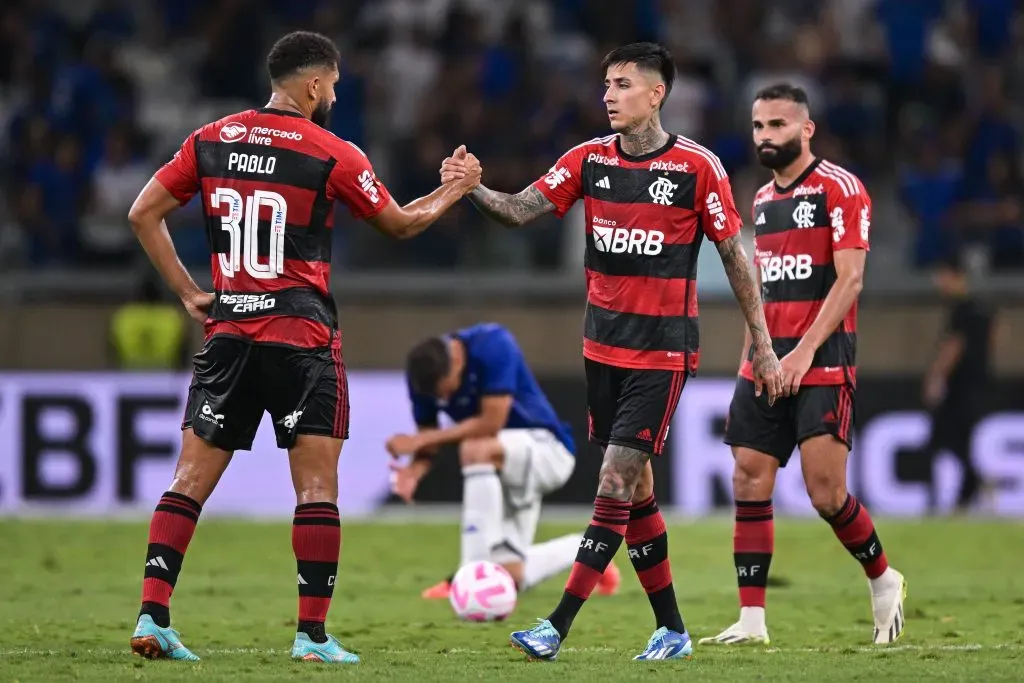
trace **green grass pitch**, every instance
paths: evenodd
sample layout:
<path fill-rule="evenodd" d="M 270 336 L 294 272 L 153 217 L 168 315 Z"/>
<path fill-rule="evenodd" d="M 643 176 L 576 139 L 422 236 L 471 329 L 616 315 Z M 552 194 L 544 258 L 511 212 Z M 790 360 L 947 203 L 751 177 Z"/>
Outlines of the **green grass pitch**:
<path fill-rule="evenodd" d="M 344 523 L 342 562 L 328 629 L 364 658 L 360 665 L 345 667 L 292 662 L 288 656 L 295 624 L 295 567 L 290 548 L 290 526 L 209 519 L 201 522 L 188 554 L 173 602 L 173 619 L 186 644 L 204 660 L 197 664 L 144 661 L 129 655 L 127 645 L 136 615 L 147 533 L 145 523 L 16 521 L 0 522 L 0 681 L 281 681 L 318 679 L 384 681 L 647 681 L 657 679 L 708 681 L 1024 681 L 1024 525 L 970 520 L 902 522 L 879 520 L 879 532 L 891 562 L 908 577 L 907 632 L 899 645 L 878 648 L 868 645 L 872 629 L 867 584 L 860 570 L 822 522 L 779 519 L 772 574 L 785 585 L 769 589 L 768 610 L 772 647 L 732 650 L 697 647 L 692 662 L 640 663 L 631 661 L 653 630 L 651 612 L 623 550 L 616 559 L 624 574 L 623 591 L 613 598 L 594 597 L 585 607 L 557 663 L 528 663 L 507 645 L 508 633 L 547 613 L 560 597 L 564 574 L 525 594 L 507 624 L 470 625 L 456 622 L 446 602 L 424 602 L 419 590 L 450 572 L 457 555 L 457 524 Z M 736 618 L 730 521 L 715 519 L 670 524 L 670 544 L 677 594 L 688 628 L 695 639 L 716 633 Z M 583 529 L 585 513 L 576 525 L 544 524 L 539 538 Z"/>

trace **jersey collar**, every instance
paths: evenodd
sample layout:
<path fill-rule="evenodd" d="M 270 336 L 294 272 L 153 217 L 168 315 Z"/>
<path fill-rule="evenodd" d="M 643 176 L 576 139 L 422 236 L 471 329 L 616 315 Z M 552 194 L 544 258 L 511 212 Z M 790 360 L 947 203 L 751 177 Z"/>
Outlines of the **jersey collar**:
<path fill-rule="evenodd" d="M 794 181 L 784 188 L 779 186 L 776 180 L 773 182 L 774 186 L 774 190 L 776 194 L 787 194 L 804 182 L 814 171 L 821 162 L 821 158 L 815 158 L 801 174 Z"/>
<path fill-rule="evenodd" d="M 259 113 L 293 117 L 300 118 L 305 118 L 297 112 L 267 107 L 263 107 L 257 110 Z"/>
<path fill-rule="evenodd" d="M 673 148 L 677 139 L 677 135 L 673 134 L 669 134 L 668 140 L 664 146 L 658 149 L 639 156 L 633 156 L 624 152 L 620 144 L 621 136 L 617 135 L 615 141 L 616 151 L 619 157 L 629 162 L 645 162 L 656 158 L 667 152 Z"/>

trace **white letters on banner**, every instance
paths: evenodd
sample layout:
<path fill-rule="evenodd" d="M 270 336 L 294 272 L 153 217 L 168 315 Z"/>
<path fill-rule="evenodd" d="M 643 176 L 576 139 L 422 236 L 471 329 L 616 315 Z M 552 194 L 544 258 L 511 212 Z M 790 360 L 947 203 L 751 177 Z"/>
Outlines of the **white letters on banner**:
<path fill-rule="evenodd" d="M 181 442 L 180 426 L 190 375 L 182 373 L 123 374 L 109 373 L 0 373 L 0 516 L 40 512 L 84 516 L 148 513 L 170 482 Z M 735 382 L 730 379 L 700 379 L 686 383 L 669 437 L 673 476 L 671 504 L 691 517 L 725 511 L 714 502 L 731 499 L 732 458 L 721 437 Z M 389 458 L 382 445 L 390 434 L 415 430 L 401 372 L 349 372 L 351 403 L 351 437 L 344 446 L 339 471 L 339 506 L 344 516 L 368 516 L 389 496 Z M 928 502 L 925 483 L 902 481 L 898 464 L 922 447 L 928 436 L 928 418 L 920 411 L 891 411 L 878 414 L 857 427 L 848 471 L 851 490 L 866 500 L 875 514 L 916 516 L 924 513 Z M 277 449 L 269 417 L 265 416 L 251 452 L 238 452 L 203 513 L 288 519 L 295 507 L 286 454 Z M 977 424 L 973 436 L 973 457 L 985 477 L 998 483 L 993 512 L 1024 517 L 1024 415 L 1023 411 L 990 414 Z M 803 486 L 797 454 L 779 476 L 773 504 L 779 515 L 814 515 Z M 949 457 L 936 463 L 940 502 L 951 503 L 963 477 L 958 463 Z M 591 450 L 581 450 L 581 457 L 595 457 Z"/>
<path fill-rule="evenodd" d="M 712 513 L 716 489 L 731 500 L 732 457 L 729 447 L 722 442 L 724 422 L 735 387 L 733 379 L 704 379 L 690 382 L 682 393 L 671 432 L 673 465 L 673 501 L 677 509 L 688 515 L 697 516 Z M 924 483 L 902 481 L 896 476 L 900 450 L 910 454 L 924 446 L 929 435 L 929 420 L 921 411 L 895 411 L 877 415 L 855 429 L 853 450 L 848 465 L 849 489 L 869 502 L 872 512 L 880 515 L 915 516 L 924 514 L 927 508 L 927 489 Z M 993 512 L 1009 516 L 1024 516 L 1024 416 L 1024 411 L 988 415 L 974 429 L 972 451 L 975 463 L 984 477 L 998 482 Z M 779 471 L 773 504 L 777 515 L 815 515 L 805 491 L 799 463 L 799 454 L 795 453 L 786 468 Z M 938 464 L 939 501 L 949 504 L 954 498 L 962 477 L 957 465 L 943 458 Z"/>
<path fill-rule="evenodd" d="M 41 511 L 81 515 L 148 513 L 171 481 L 181 441 L 180 428 L 190 375 L 175 373 L 143 374 L 0 374 L 0 514 L 17 514 Z M 382 445 L 389 434 L 415 430 L 409 410 L 394 410 L 408 403 L 406 387 L 399 373 L 349 373 L 351 404 L 351 437 L 344 446 L 339 469 L 339 506 L 343 515 L 368 515 L 386 499 L 389 489 L 389 457 Z M 286 453 L 277 448 L 270 416 L 264 416 L 251 452 L 238 451 L 204 510 L 204 514 L 289 518 L 295 506 Z"/>

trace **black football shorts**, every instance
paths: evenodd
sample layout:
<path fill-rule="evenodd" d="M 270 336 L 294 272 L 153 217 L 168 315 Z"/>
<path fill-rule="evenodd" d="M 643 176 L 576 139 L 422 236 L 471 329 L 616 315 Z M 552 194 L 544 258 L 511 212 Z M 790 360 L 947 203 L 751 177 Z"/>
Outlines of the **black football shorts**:
<path fill-rule="evenodd" d="M 622 445 L 655 455 L 662 453 L 672 419 L 687 377 L 686 371 L 631 369 L 610 365 L 585 358 L 589 431 L 590 441 L 604 447 L 610 444 Z"/>
<path fill-rule="evenodd" d="M 766 390 L 760 397 L 755 396 L 753 382 L 740 376 L 737 380 L 726 423 L 725 443 L 732 446 L 749 448 L 775 457 L 784 468 L 797 445 L 812 437 L 828 434 L 848 447 L 852 447 L 852 431 L 855 415 L 855 390 L 850 384 L 801 386 L 795 396 L 779 398 L 774 405 L 769 406 Z"/>
<path fill-rule="evenodd" d="M 297 434 L 321 435 L 344 439 L 348 438 L 349 402 L 347 379 L 341 355 L 340 338 L 335 336 L 330 346 L 310 349 L 273 344 L 261 344 L 230 336 L 218 336 L 209 340 L 194 358 L 194 372 L 181 429 L 192 429 L 197 436 L 223 450 L 250 450 L 264 412 L 269 412 L 272 418 L 278 447 L 285 449 L 293 447 Z"/>

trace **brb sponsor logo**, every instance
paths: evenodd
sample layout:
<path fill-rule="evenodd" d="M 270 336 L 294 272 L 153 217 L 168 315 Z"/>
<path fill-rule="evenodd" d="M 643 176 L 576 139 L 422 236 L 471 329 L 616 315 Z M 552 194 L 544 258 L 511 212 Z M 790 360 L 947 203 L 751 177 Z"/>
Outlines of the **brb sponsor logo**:
<path fill-rule="evenodd" d="M 380 198 L 376 184 L 376 180 L 370 170 L 366 169 L 360 173 L 357 179 L 362 189 L 367 195 L 373 204 L 379 203 Z"/>
<path fill-rule="evenodd" d="M 662 251 L 664 239 L 664 233 L 656 230 L 646 230 L 638 228 L 613 227 L 599 225 L 596 220 L 592 226 L 594 245 L 597 251 L 615 254 L 632 254 L 652 256 L 659 255 Z"/>
<path fill-rule="evenodd" d="M 727 218 L 724 212 L 724 208 L 720 196 L 715 192 L 711 192 L 706 196 L 705 205 L 708 214 L 714 218 L 714 224 L 716 231 L 721 231 L 725 227 Z"/>
<path fill-rule="evenodd" d="M 274 308 L 276 304 L 275 298 L 269 294 L 221 294 L 219 297 L 219 303 L 223 306 L 230 306 L 233 313 L 243 313 L 260 312 L 270 310 Z"/>
<path fill-rule="evenodd" d="M 595 153 L 590 153 L 587 158 L 587 161 L 604 165 L 615 166 L 619 166 L 619 159 L 615 157 L 609 157 Z"/>
<path fill-rule="evenodd" d="M 793 255 L 787 254 L 783 255 L 766 256 L 759 259 L 762 282 L 776 282 L 782 280 L 805 280 L 811 277 L 812 271 L 812 260 L 809 254 L 799 254 Z"/>
<path fill-rule="evenodd" d="M 546 184 L 552 189 L 554 189 L 564 182 L 568 178 L 572 177 L 570 172 L 564 167 L 552 167 L 545 179 Z"/>

